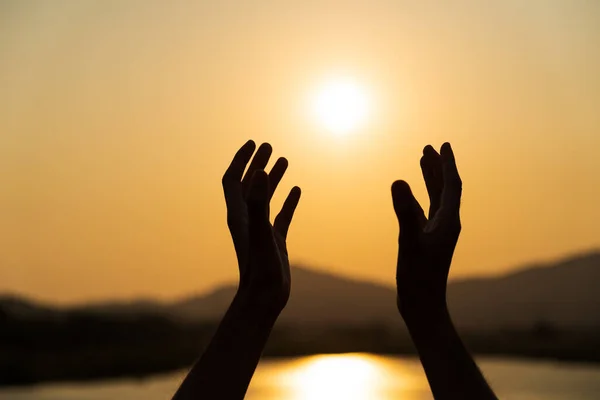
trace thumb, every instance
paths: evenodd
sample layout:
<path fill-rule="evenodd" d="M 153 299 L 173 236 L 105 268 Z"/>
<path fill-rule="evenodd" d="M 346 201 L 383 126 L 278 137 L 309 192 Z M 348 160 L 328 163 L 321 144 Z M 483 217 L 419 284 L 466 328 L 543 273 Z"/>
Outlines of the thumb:
<path fill-rule="evenodd" d="M 400 227 L 400 232 L 399 243 L 402 248 L 410 248 L 414 246 L 418 238 L 420 227 L 420 214 L 423 214 L 422 208 L 419 213 L 418 207 L 420 208 L 408 184 L 404 181 L 399 180 L 393 183 L 391 190 L 394 209 L 397 216 Z"/>

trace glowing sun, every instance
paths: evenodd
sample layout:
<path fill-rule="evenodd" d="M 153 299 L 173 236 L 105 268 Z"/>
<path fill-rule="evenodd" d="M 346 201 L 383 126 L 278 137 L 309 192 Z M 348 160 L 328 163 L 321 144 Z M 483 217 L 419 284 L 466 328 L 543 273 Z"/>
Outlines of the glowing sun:
<path fill-rule="evenodd" d="M 319 88 L 316 92 L 312 102 L 312 111 L 315 119 L 322 127 L 334 134 L 339 135 L 343 135 L 356 130 L 363 126 L 369 117 L 370 109 L 370 100 L 368 95 L 364 88 L 351 79 L 342 79 L 337 79 L 328 81 Z"/>

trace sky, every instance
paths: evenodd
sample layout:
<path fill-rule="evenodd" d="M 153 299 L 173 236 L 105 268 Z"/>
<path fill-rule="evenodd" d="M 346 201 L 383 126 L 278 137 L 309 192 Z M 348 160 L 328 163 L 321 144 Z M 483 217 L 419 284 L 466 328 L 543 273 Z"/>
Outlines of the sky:
<path fill-rule="evenodd" d="M 551 260 L 600 247 L 600 111 L 600 3 L 592 0 L 412 2 L 254 1 L 8 1 L 0 5 L 0 290 L 61 304 L 142 297 L 174 299 L 237 280 L 236 260 L 227 229 L 220 178 L 236 150 L 248 139 L 273 144 L 275 156 L 286 156 L 291 164 L 271 207 L 276 212 L 290 188 L 298 184 L 304 191 L 287 241 L 292 262 L 319 270 L 394 285 L 398 228 L 390 197 L 390 184 L 397 179 L 406 179 L 426 208 L 427 198 L 419 166 L 422 147 L 452 142 L 464 184 L 462 211 L 463 230 L 450 278 L 498 275 L 534 262 Z M 339 77 L 351 79 L 367 93 L 371 112 L 362 125 L 346 135 L 333 135 L 308 111 L 315 92 Z"/>

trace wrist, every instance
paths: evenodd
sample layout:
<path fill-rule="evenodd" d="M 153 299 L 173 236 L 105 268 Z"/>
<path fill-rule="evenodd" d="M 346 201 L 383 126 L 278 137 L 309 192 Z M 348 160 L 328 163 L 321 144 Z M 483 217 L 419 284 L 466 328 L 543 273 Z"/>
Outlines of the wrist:
<path fill-rule="evenodd" d="M 416 334 L 429 333 L 446 329 L 448 326 L 452 326 L 452 321 L 446 304 L 445 302 L 436 306 L 420 307 L 400 307 L 400 313 L 409 331 Z"/>
<path fill-rule="evenodd" d="M 285 306 L 285 304 L 281 300 L 274 296 L 270 296 L 267 294 L 258 292 L 246 287 L 240 286 L 237 291 L 235 296 L 233 302 L 244 314 L 255 320 L 262 321 L 267 323 L 271 322 L 274 323 Z"/>

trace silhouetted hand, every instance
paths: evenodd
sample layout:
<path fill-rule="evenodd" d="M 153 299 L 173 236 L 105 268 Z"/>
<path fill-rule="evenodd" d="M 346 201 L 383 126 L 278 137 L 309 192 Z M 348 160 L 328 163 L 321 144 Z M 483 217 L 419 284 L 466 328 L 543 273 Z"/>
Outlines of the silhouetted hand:
<path fill-rule="evenodd" d="M 255 146 L 254 141 L 248 141 L 236 154 L 231 164 L 225 173 L 222 180 L 227 207 L 227 220 L 236 251 L 240 274 L 240 285 L 239 290 L 243 292 L 248 300 L 266 310 L 279 313 L 287 303 L 290 292 L 290 270 L 286 242 L 287 233 L 295 210 L 300 198 L 301 192 L 299 187 L 293 187 L 272 226 L 269 219 L 270 201 L 288 166 L 288 161 L 284 158 L 279 158 L 268 175 L 264 170 L 272 153 L 272 147 L 267 143 L 261 144 L 244 176 L 244 171 L 254 152 Z"/>
<path fill-rule="evenodd" d="M 446 311 L 446 285 L 451 262 L 461 228 L 459 213 L 462 185 L 451 146 L 446 142 L 442 147 L 440 155 L 431 145 L 424 148 L 421 166 L 430 200 L 429 219 L 425 214 L 406 182 L 397 180 L 392 186 L 392 193 L 394 208 L 400 225 L 399 250 L 396 280 L 397 278 L 398 308 L 407 322 L 418 322 L 423 319 L 438 317 Z"/>
<path fill-rule="evenodd" d="M 435 400 L 497 400 L 495 395 L 463 343 L 452 322 L 446 303 L 447 280 L 453 255 L 461 229 L 459 213 L 462 185 L 451 146 L 445 142 L 439 155 L 430 145 L 424 148 L 421 166 L 430 199 L 429 217 L 427 217 L 405 181 L 395 181 L 392 186 L 393 202 L 400 226 L 399 249 L 396 280 L 397 280 L 398 307 L 417 350 Z"/>
<path fill-rule="evenodd" d="M 288 165 L 286 158 L 279 158 L 269 174 L 264 171 L 272 152 L 271 146 L 266 143 L 260 146 L 245 175 L 244 171 L 254 152 L 256 146 L 253 141 L 248 141 L 237 153 L 222 179 L 227 207 L 227 221 L 233 240 L 238 260 L 240 275 L 240 285 L 232 302 L 205 351 L 187 375 L 174 397 L 175 400 L 210 399 L 239 400 L 243 399 L 270 333 L 280 312 L 286 305 L 290 292 L 290 270 L 286 245 L 286 235 L 301 194 L 299 187 L 293 187 L 272 226 L 269 219 L 269 202 Z"/>

